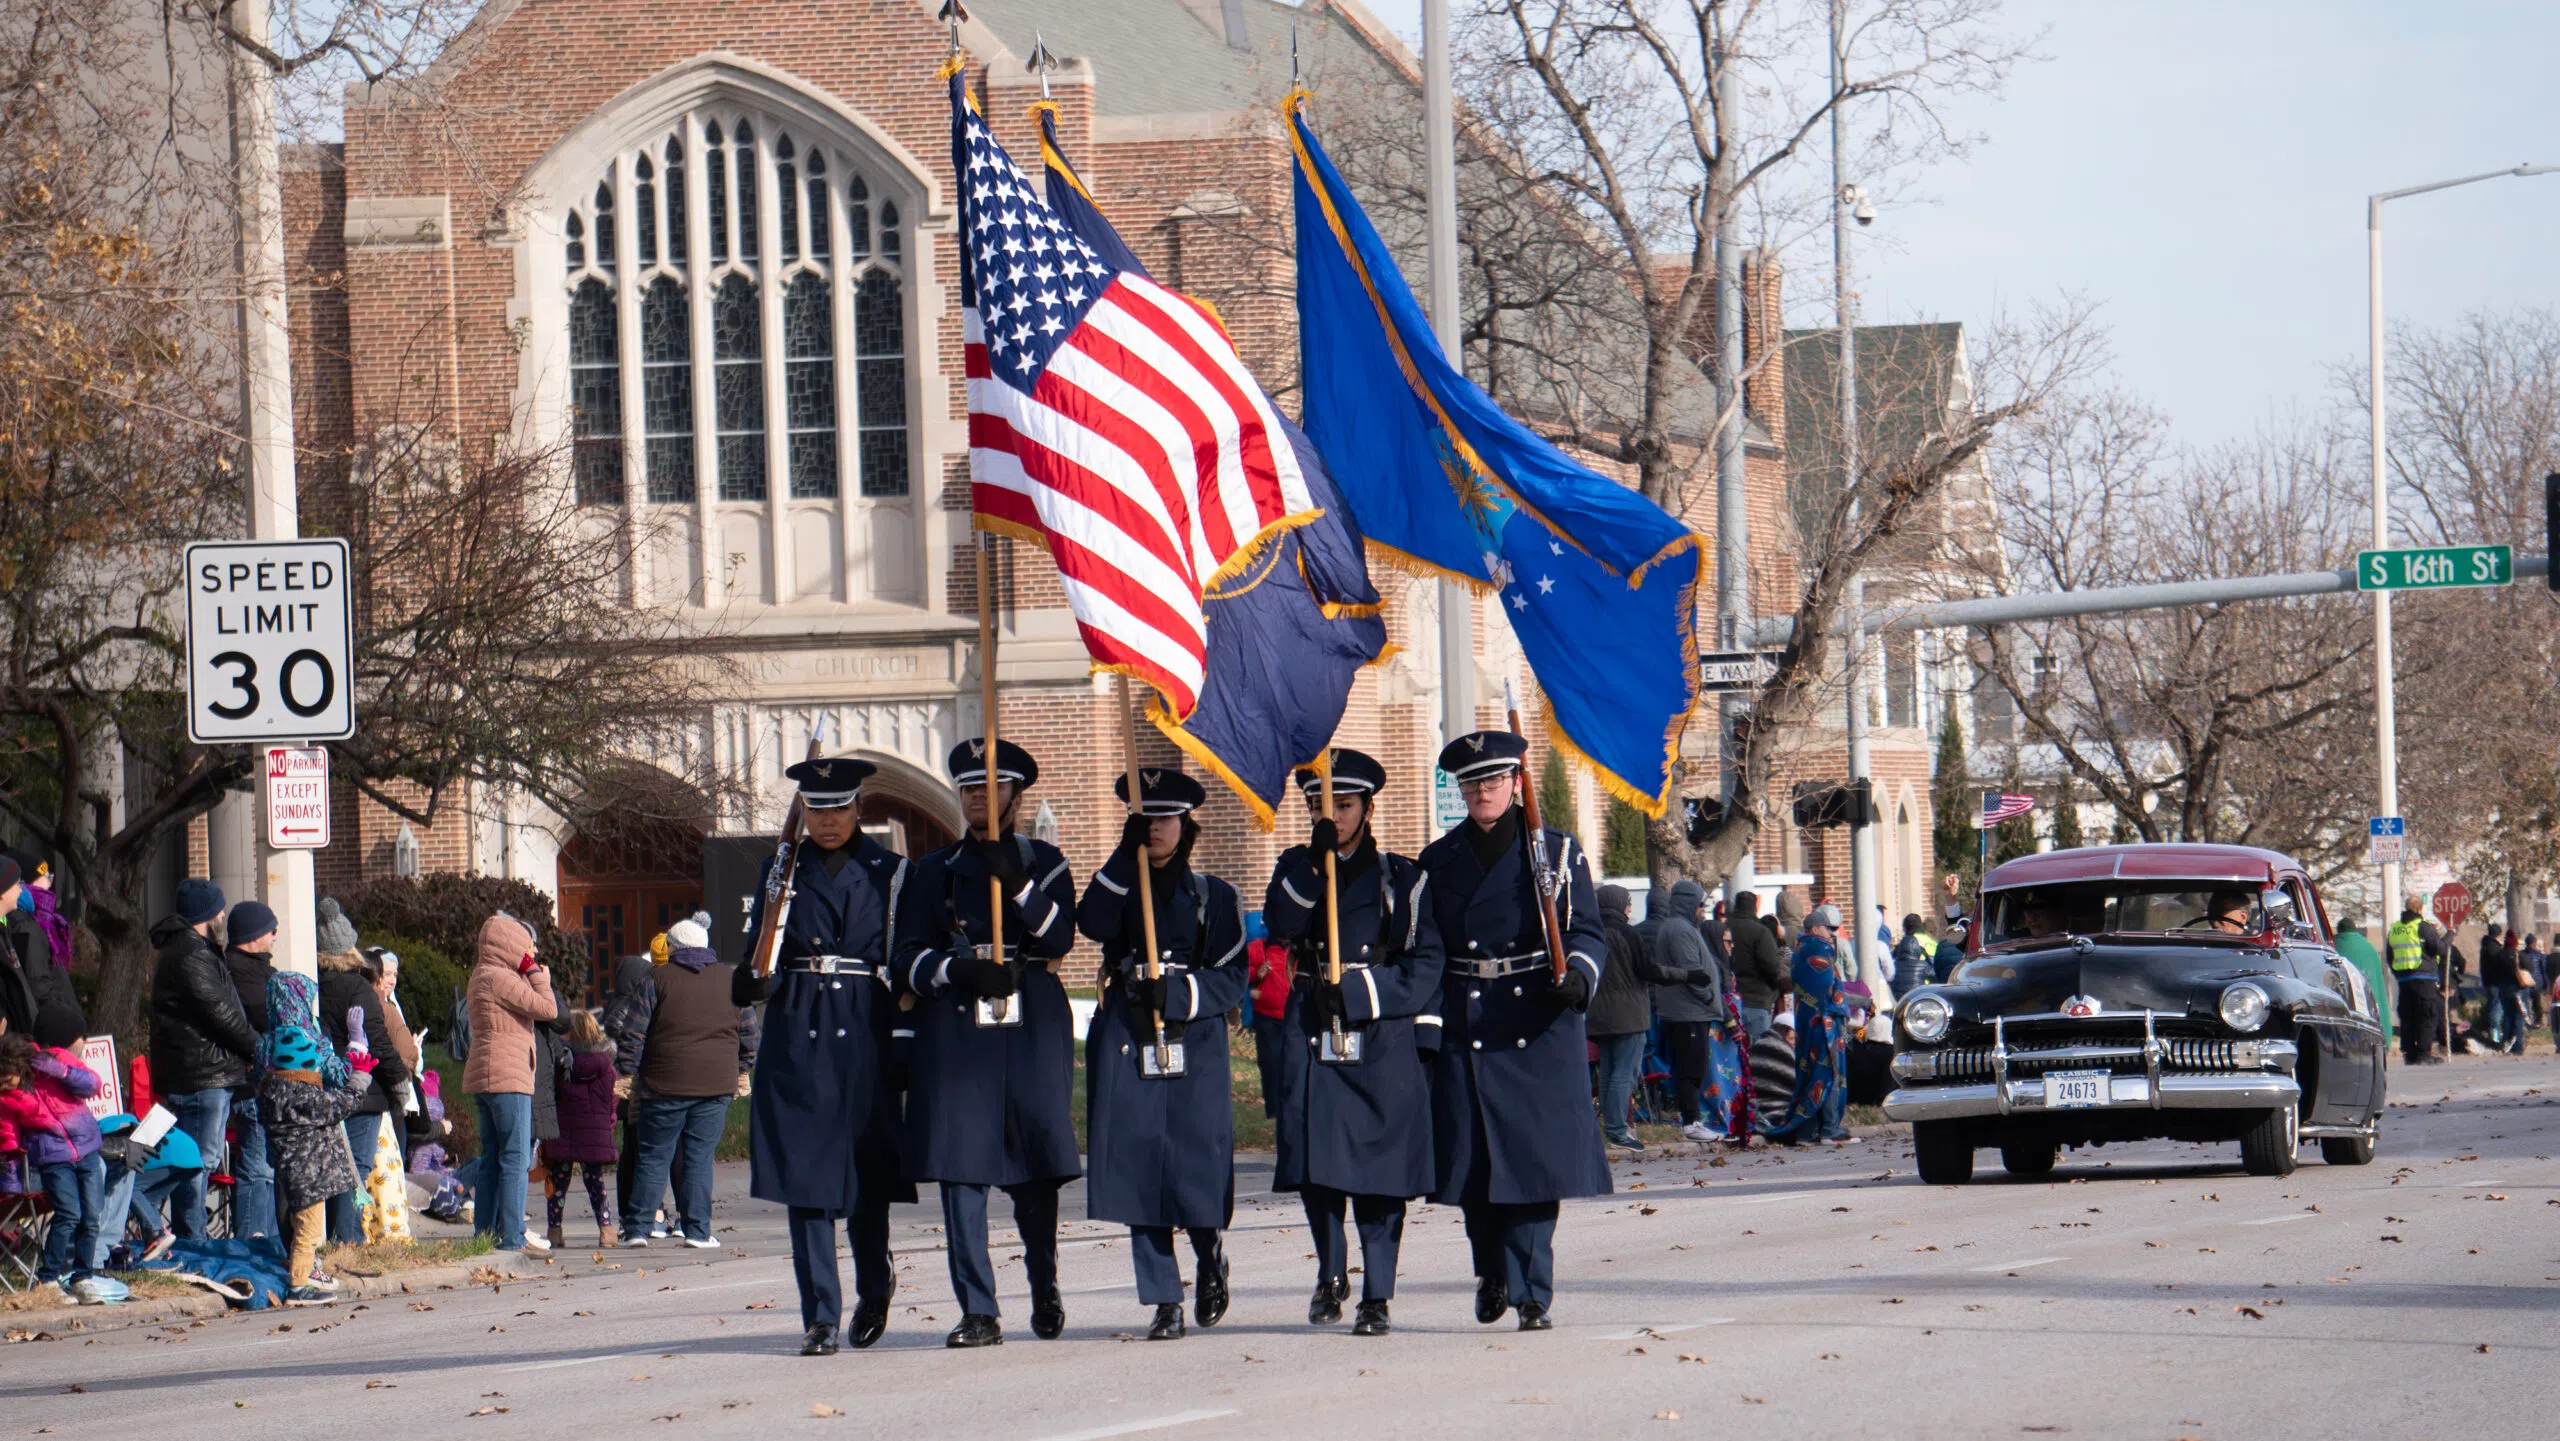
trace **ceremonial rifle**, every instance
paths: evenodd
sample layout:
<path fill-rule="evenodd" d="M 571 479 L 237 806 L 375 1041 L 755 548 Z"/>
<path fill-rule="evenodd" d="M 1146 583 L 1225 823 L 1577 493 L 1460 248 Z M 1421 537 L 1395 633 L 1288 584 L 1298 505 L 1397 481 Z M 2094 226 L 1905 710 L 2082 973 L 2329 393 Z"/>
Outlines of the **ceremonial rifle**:
<path fill-rule="evenodd" d="M 1551 867 L 1546 847 L 1539 801 L 1530 777 L 1524 753 L 1520 772 L 1527 845 L 1538 897 L 1542 927 L 1555 978 L 1561 981 L 1567 968 L 1557 901 L 1559 878 Z M 1509 727 L 1514 736 L 1526 736 L 1512 683 L 1506 678 L 1504 688 Z"/>
<path fill-rule="evenodd" d="M 1152 901 L 1152 861 L 1149 842 L 1143 840 L 1135 856 L 1136 884 L 1140 897 L 1145 976 L 1151 983 L 1162 976 L 1155 916 Z M 1125 673 L 1118 677 L 1124 724 L 1124 748 L 1129 814 L 1144 816 L 1140 768 L 1137 754 L 1131 681 Z M 1164 1013 L 1159 1005 L 1151 1011 L 1156 1039 L 1151 1049 L 1158 1076 L 1173 1076 L 1181 1072 L 1175 1048 L 1166 1036 Z"/>
<path fill-rule="evenodd" d="M 771 976 L 776 963 L 779 940 L 785 927 L 796 888 L 797 847 L 805 825 L 805 800 L 796 789 L 786 814 L 775 857 L 765 879 L 761 917 L 763 923 L 752 952 L 751 973 L 759 979 Z M 824 724 L 813 728 L 804 761 L 819 758 Z"/>

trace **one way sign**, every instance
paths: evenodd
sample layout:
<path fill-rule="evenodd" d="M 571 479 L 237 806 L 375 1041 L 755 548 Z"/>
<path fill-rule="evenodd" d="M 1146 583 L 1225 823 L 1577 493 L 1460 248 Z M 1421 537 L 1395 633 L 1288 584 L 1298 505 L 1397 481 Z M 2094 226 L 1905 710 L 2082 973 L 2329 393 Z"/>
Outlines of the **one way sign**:
<path fill-rule="evenodd" d="M 1754 691 L 1776 673 L 1778 651 L 1738 651 L 1706 654 L 1700 657 L 1701 692 L 1711 694 Z"/>

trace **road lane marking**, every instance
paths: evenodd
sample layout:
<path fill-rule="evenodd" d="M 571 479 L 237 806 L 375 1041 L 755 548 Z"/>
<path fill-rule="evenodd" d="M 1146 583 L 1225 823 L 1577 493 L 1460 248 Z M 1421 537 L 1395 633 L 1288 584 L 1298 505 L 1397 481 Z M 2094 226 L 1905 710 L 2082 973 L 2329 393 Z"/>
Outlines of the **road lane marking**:
<path fill-rule="evenodd" d="M 1233 1409 L 1191 1411 L 1040 1437 L 1036 1441 L 1106 1441 L 1111 1438 L 1233 1416 L 1240 1413 Z"/>
<path fill-rule="evenodd" d="M 647 1349 L 516 1365 L 502 1368 L 507 1373 L 546 1371 L 602 1362 L 652 1356 L 663 1357 L 685 1354 L 692 1348 L 685 1348 L 671 1352 L 663 1348 Z"/>
<path fill-rule="evenodd" d="M 1824 1198 L 1832 1193 L 1819 1191 L 1809 1191 L 1741 1198 L 1736 1200 L 1734 1204 L 1741 1205 L 1756 1205 L 1795 1200 Z"/>
<path fill-rule="evenodd" d="M 2067 1257 L 2047 1256 L 2003 1263 L 1970 1267 L 1968 1271 L 1984 1273 L 2012 1272 L 2029 1268 L 2066 1261 Z"/>
<path fill-rule="evenodd" d="M 1683 1323 L 1647 1326 L 1641 1326 L 1631 1330 L 1603 1334 L 1599 1339 L 1614 1341 L 1636 1340 L 1651 1337 L 1663 1337 L 1703 1328 L 1732 1323 L 1733 1317 L 1714 1317 Z"/>
<path fill-rule="evenodd" d="M 2240 1222 L 2239 1224 L 2251 1226 L 2265 1226 L 2320 1218 L 2321 1213 L 2305 1211 L 2255 1219 Z"/>

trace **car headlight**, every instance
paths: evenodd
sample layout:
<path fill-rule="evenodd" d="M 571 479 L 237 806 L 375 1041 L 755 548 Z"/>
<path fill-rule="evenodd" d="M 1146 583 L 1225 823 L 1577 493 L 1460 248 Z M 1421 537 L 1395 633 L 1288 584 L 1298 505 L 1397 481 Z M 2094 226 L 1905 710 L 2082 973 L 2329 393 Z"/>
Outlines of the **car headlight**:
<path fill-rule="evenodd" d="M 1913 1041 L 1922 1044 L 1935 1044 L 1946 1036 L 1952 1016 L 1951 1006 L 1939 996 L 1923 994 L 1906 1001 L 1902 1009 L 1901 1018 L 1905 1031 Z"/>
<path fill-rule="evenodd" d="M 2267 991 L 2253 982 L 2241 981 L 2228 986 L 2219 997 L 2218 1012 L 2223 1022 L 2234 1030 L 2243 1033 L 2255 1032 L 2264 1023 L 2271 1004 Z"/>

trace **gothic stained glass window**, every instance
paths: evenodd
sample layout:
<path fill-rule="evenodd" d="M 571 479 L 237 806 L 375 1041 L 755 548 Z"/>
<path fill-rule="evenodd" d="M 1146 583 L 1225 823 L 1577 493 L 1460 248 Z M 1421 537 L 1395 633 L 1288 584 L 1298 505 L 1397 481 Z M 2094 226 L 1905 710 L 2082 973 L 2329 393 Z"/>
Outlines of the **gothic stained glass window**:
<path fill-rule="evenodd" d="M 785 421 L 788 434 L 789 492 L 793 498 L 834 498 L 838 493 L 832 299 L 827 279 L 813 271 L 802 271 L 793 281 L 785 296 Z"/>
<path fill-rule="evenodd" d="M 560 229 L 566 357 L 570 477 L 578 502 L 597 507 L 636 504 L 814 508 L 864 501 L 910 504 L 910 370 L 901 213 L 846 156 L 795 125 L 788 135 L 771 116 L 715 106 L 682 119 L 575 186 Z M 811 577 L 793 577 L 792 594 L 826 593 L 807 589 Z M 774 191 L 763 192 L 759 170 L 770 163 Z"/>
<path fill-rule="evenodd" d="M 667 257 L 669 264 L 681 268 L 689 262 L 687 219 L 689 200 L 685 189 L 683 143 L 680 137 L 670 137 L 665 145 L 664 193 L 667 198 L 666 213 Z"/>
<path fill-rule="evenodd" d="M 743 275 L 731 274 L 713 295 L 714 425 L 717 442 L 717 498 L 726 501 L 759 501 L 766 498 L 765 425 L 761 320 L 756 285 Z"/>
<path fill-rule="evenodd" d="M 759 183 L 753 129 L 748 122 L 740 121 L 735 136 L 738 252 L 742 259 L 753 261 L 758 257 L 759 233 Z"/>
<path fill-rule="evenodd" d="M 691 334 L 688 296 L 681 282 L 662 275 L 644 295 L 641 317 L 641 358 L 647 498 L 654 503 L 692 502 L 696 494 L 693 433 Z"/>
<path fill-rule="evenodd" d="M 797 169 L 794 159 L 794 145 L 787 135 L 776 141 L 776 163 L 779 209 L 778 216 L 781 256 L 785 261 L 796 260 L 800 254 L 798 222 L 799 200 Z"/>
<path fill-rule="evenodd" d="M 612 291 L 602 280 L 588 279 L 577 287 L 569 311 L 569 356 L 571 369 L 572 453 L 576 497 L 581 504 L 620 505 L 625 499 L 617 316 Z"/>
<path fill-rule="evenodd" d="M 906 367 L 901 288 L 896 275 L 876 268 L 862 275 L 857 292 L 855 315 L 855 350 L 858 440 L 862 494 L 869 497 L 905 496 L 908 492 Z"/>
<path fill-rule="evenodd" d="M 635 217 L 637 258 L 644 267 L 657 261 L 657 214 L 653 163 L 645 153 L 638 159 L 635 171 L 636 182 L 635 193 L 636 213 Z"/>

